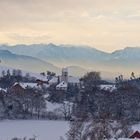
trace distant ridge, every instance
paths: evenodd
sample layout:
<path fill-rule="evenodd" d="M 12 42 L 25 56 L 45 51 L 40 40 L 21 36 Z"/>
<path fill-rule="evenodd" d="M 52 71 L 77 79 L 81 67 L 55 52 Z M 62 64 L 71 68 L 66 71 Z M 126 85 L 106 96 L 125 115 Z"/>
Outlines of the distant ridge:
<path fill-rule="evenodd" d="M 32 57 L 41 60 L 41 61 L 56 65 L 58 69 L 56 70 L 57 72 L 59 68 L 73 66 L 77 66 L 70 69 L 73 71 L 73 72 L 79 70 L 79 72 L 83 73 L 83 72 L 92 70 L 99 71 L 106 71 L 108 74 L 108 76 L 113 77 L 119 73 L 124 73 L 127 75 L 133 71 L 139 74 L 140 64 L 140 47 L 127 47 L 121 50 L 117 50 L 112 52 L 113 53 L 108 53 L 97 49 L 86 46 L 64 45 L 56 45 L 52 43 L 48 44 L 41 44 L 23 45 L 25 44 L 12 46 L 6 45 L 2 45 L 0 46 L 0 50 L 7 50 L 17 55 L 24 55 Z M 43 65 L 42 70 L 44 70 L 45 65 L 44 67 Z"/>
<path fill-rule="evenodd" d="M 20 55 L 12 53 L 8 50 L 0 50 L 0 58 L 1 62 L 0 65 L 2 65 L 18 69 L 26 70 L 30 70 L 34 72 L 38 72 L 41 71 L 39 72 L 46 70 L 47 72 L 47 69 L 51 71 L 54 71 L 55 72 L 59 70 L 59 68 L 50 63 L 49 63 L 46 61 L 41 60 L 38 58 L 33 57 L 24 55 Z"/>

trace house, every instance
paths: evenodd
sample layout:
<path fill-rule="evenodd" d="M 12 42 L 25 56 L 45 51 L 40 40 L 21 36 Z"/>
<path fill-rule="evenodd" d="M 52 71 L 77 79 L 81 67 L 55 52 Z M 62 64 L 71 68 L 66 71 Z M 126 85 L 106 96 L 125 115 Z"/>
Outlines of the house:
<path fill-rule="evenodd" d="M 60 82 L 56 87 L 56 90 L 61 90 L 66 91 L 68 86 L 66 82 L 64 81 Z"/>
<path fill-rule="evenodd" d="M 11 88 L 10 91 L 15 94 L 24 94 L 25 92 L 24 86 L 23 88 L 20 84 L 21 83 L 16 82 Z"/>
<path fill-rule="evenodd" d="M 44 81 L 44 80 L 37 79 L 36 82 L 38 86 L 42 86 L 46 84 L 49 84 L 48 81 Z"/>
<path fill-rule="evenodd" d="M 129 138 L 133 139 L 138 138 L 140 138 L 140 132 L 139 131 L 135 131 Z"/>
<path fill-rule="evenodd" d="M 25 82 L 27 83 L 21 82 L 16 82 L 12 87 L 12 89 L 21 90 L 25 90 L 27 88 L 32 88 L 42 90 L 44 88 L 48 88 L 49 85 L 48 84 L 47 85 L 45 81 L 45 83 L 43 82 L 42 84 L 42 81 L 38 81 L 38 83 L 36 80 L 36 83 L 29 83 Z"/>
<path fill-rule="evenodd" d="M 2 88 L 0 88 L 0 98 L 4 98 L 3 97 L 7 92 L 8 91 Z"/>
<path fill-rule="evenodd" d="M 29 87 L 30 88 L 38 88 L 37 83 L 28 83 L 20 82 L 16 82 L 13 87 L 19 87 L 23 89 L 25 89 Z"/>

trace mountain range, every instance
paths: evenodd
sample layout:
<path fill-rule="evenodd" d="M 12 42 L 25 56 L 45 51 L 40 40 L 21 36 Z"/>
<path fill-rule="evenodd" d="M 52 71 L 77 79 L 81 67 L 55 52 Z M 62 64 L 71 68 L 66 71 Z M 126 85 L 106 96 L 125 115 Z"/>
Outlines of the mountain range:
<path fill-rule="evenodd" d="M 25 55 L 20 55 L 12 53 L 8 50 L 0 50 L 0 55 L 1 65 L 14 68 L 23 70 L 27 70 L 33 72 L 37 72 L 41 71 L 40 72 L 49 70 L 51 71 L 58 72 L 60 69 L 57 67 L 53 65 L 52 64 L 37 58 Z"/>
<path fill-rule="evenodd" d="M 93 70 L 102 72 L 103 76 L 109 78 L 113 77 L 121 73 L 125 73 L 127 76 L 133 71 L 137 73 L 139 72 L 140 64 L 140 47 L 127 47 L 121 50 L 117 50 L 111 53 L 104 52 L 87 46 L 62 45 L 56 45 L 51 43 L 49 44 L 43 44 L 21 45 L 17 45 L 13 46 L 5 45 L 0 45 L 0 59 L 2 59 L 3 60 L 5 65 L 9 65 L 11 66 L 13 65 L 21 68 L 32 70 L 37 72 L 38 71 L 50 70 L 56 72 L 60 73 L 60 68 L 65 67 L 69 67 L 71 74 L 78 75 L 84 74 L 85 72 Z"/>

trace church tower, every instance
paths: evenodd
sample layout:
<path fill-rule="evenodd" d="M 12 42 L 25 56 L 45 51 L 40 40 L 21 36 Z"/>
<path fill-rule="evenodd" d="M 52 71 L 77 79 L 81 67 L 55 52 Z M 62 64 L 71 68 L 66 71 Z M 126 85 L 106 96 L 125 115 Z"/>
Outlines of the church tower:
<path fill-rule="evenodd" d="M 63 81 L 67 83 L 68 83 L 68 69 L 67 68 L 63 68 L 62 71 L 62 76 L 61 81 Z"/>

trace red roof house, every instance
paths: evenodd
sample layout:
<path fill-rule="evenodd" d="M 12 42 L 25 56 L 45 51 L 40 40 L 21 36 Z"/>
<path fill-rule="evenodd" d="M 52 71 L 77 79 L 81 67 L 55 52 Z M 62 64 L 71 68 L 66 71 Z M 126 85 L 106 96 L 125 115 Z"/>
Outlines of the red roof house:
<path fill-rule="evenodd" d="M 140 133 L 137 131 L 136 131 L 132 134 L 134 135 L 132 135 L 128 138 L 134 138 L 132 139 L 136 138 L 140 138 Z"/>

